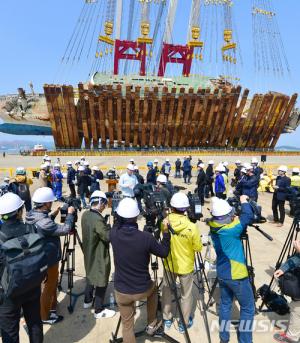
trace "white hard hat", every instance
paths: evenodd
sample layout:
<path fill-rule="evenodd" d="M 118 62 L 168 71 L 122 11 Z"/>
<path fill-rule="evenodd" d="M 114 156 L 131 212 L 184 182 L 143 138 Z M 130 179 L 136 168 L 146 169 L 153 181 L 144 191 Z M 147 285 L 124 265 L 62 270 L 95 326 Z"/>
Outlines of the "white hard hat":
<path fill-rule="evenodd" d="M 26 171 L 24 167 L 18 167 L 17 166 L 16 171 L 17 176 L 18 174 L 22 174 L 26 173 Z"/>
<path fill-rule="evenodd" d="M 208 164 L 211 165 L 215 164 L 214 163 L 214 161 L 213 160 L 209 160 Z"/>
<path fill-rule="evenodd" d="M 51 162 L 51 158 L 47 156 L 45 159 L 46 161 Z"/>
<path fill-rule="evenodd" d="M 170 159 L 168 158 L 167 157 L 165 161 L 167 162 L 170 162 Z"/>
<path fill-rule="evenodd" d="M 132 164 L 128 164 L 127 167 L 128 170 L 134 171 L 134 166 Z"/>
<path fill-rule="evenodd" d="M 226 160 L 224 163 L 223 161 L 223 166 L 228 166 L 228 162 Z"/>
<path fill-rule="evenodd" d="M 229 214 L 232 210 L 232 208 L 227 201 L 215 197 L 213 198 L 212 199 L 212 212 L 211 212 L 214 217 L 218 217 L 223 216 Z"/>
<path fill-rule="evenodd" d="M 65 164 L 68 165 L 72 165 L 72 163 L 73 162 L 69 161 Z"/>
<path fill-rule="evenodd" d="M 245 174 L 247 173 L 247 172 L 246 168 L 242 167 L 244 168 L 241 168 L 241 172 Z"/>
<path fill-rule="evenodd" d="M 278 171 L 281 171 L 286 173 L 288 169 L 287 166 L 283 165 L 281 165 L 278 169 Z"/>
<path fill-rule="evenodd" d="M 90 162 L 86 161 L 82 164 L 85 166 L 89 166 L 89 163 Z"/>
<path fill-rule="evenodd" d="M 0 215 L 9 214 L 14 212 L 21 208 L 24 204 L 24 201 L 17 195 L 13 193 L 10 192 L 5 194 L 0 198 Z"/>
<path fill-rule="evenodd" d="M 121 200 L 118 206 L 116 211 L 119 216 L 123 218 L 128 218 L 126 219 L 133 218 L 138 217 L 138 216 L 140 213 L 137 202 L 134 200 L 130 198 L 126 198 L 122 200 Z"/>
<path fill-rule="evenodd" d="M 4 177 L 4 182 L 10 181 L 10 178 L 8 177 Z"/>
<path fill-rule="evenodd" d="M 293 168 L 292 172 L 295 173 L 300 173 L 300 172 L 299 168 Z"/>
<path fill-rule="evenodd" d="M 134 159 L 132 158 L 131 157 L 130 162 L 134 162 Z"/>
<path fill-rule="evenodd" d="M 45 164 L 41 164 L 40 169 L 46 169 L 47 167 L 48 166 L 44 163 Z"/>
<path fill-rule="evenodd" d="M 85 156 L 81 156 L 81 160 L 85 160 Z"/>
<path fill-rule="evenodd" d="M 51 163 L 47 161 L 46 163 L 45 161 L 45 166 L 48 167 L 52 166 L 51 165 Z"/>
<path fill-rule="evenodd" d="M 107 198 L 105 193 L 102 191 L 97 190 L 93 192 L 90 198 L 90 203 L 97 202 L 95 201 L 99 202 L 102 200 L 100 199 L 105 199 L 107 203 Z"/>
<path fill-rule="evenodd" d="M 177 209 L 181 209 L 184 210 L 190 206 L 188 197 L 187 196 L 187 195 L 181 192 L 178 192 L 173 195 L 170 202 L 171 206 Z"/>
<path fill-rule="evenodd" d="M 93 165 L 92 170 L 97 171 L 99 170 L 99 167 L 98 166 L 94 166 Z"/>
<path fill-rule="evenodd" d="M 158 182 L 163 183 L 167 183 L 167 177 L 165 175 L 161 174 L 159 176 L 158 174 L 157 181 Z"/>
<path fill-rule="evenodd" d="M 156 158 L 154 161 L 154 163 L 158 163 L 159 162 Z"/>
<path fill-rule="evenodd" d="M 235 164 L 241 164 L 241 161 L 240 160 L 236 160 Z"/>
<path fill-rule="evenodd" d="M 258 159 L 255 157 L 254 156 L 251 160 L 251 163 L 258 163 Z"/>
<path fill-rule="evenodd" d="M 47 187 L 41 187 L 36 190 L 33 195 L 32 200 L 35 203 L 41 203 L 39 204 L 45 203 L 52 202 L 56 200 L 56 198 L 51 188 Z"/>
<path fill-rule="evenodd" d="M 80 161 L 78 160 L 77 159 L 74 163 L 75 165 L 80 164 Z"/>
<path fill-rule="evenodd" d="M 220 165 L 217 166 L 215 170 L 215 171 L 220 172 L 225 172 L 225 167 L 224 166 L 220 164 Z"/>
<path fill-rule="evenodd" d="M 244 167 L 246 170 L 250 170 L 254 168 L 253 167 L 252 165 L 248 163 L 244 163 Z"/>
<path fill-rule="evenodd" d="M 56 168 L 60 168 L 60 165 L 61 164 L 57 163 L 53 166 Z"/>
<path fill-rule="evenodd" d="M 197 166 L 203 169 L 205 167 L 204 163 L 201 163 Z"/>
<path fill-rule="evenodd" d="M 85 168 L 83 166 L 79 166 L 78 171 L 85 171 Z"/>
<path fill-rule="evenodd" d="M 134 170 L 139 170 L 138 166 L 135 165 L 134 168 Z"/>

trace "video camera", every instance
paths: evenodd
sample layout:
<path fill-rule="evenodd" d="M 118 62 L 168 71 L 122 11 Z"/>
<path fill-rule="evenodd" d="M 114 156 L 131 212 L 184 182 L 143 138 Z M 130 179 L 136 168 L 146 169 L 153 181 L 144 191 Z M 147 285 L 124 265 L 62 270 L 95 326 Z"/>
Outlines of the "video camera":
<path fill-rule="evenodd" d="M 122 199 L 122 197 L 121 192 L 113 191 L 111 192 L 106 192 L 105 194 L 108 199 L 112 199 L 112 215 L 114 216 L 116 215 L 116 211 L 119 204 Z"/>
<path fill-rule="evenodd" d="M 117 180 L 119 178 L 117 174 L 115 169 L 111 169 L 106 173 L 106 177 L 109 179 L 113 180 Z"/>
<path fill-rule="evenodd" d="M 264 223 L 266 222 L 266 218 L 262 216 L 262 207 L 252 200 L 248 200 L 248 202 L 250 205 L 254 216 L 253 223 L 254 224 L 259 224 Z M 238 217 L 241 213 L 241 203 L 239 198 L 237 197 L 231 197 L 227 199 L 227 201 L 231 207 L 232 207 L 235 209 L 235 213 Z"/>
<path fill-rule="evenodd" d="M 68 197 L 70 198 L 65 198 L 65 201 L 60 210 L 61 219 L 61 223 L 65 223 L 66 218 L 68 213 L 68 208 L 72 206 L 73 207 L 75 208 L 74 217 L 74 222 L 76 223 L 78 219 L 78 211 L 80 212 L 82 208 L 81 205 L 81 200 L 78 198 Z"/>
<path fill-rule="evenodd" d="M 200 220 L 203 216 L 202 212 L 202 208 L 200 199 L 197 193 L 192 193 L 190 190 L 187 195 L 187 198 L 188 196 L 190 206 L 188 210 L 187 209 L 188 218 L 194 223 L 195 223 Z"/>

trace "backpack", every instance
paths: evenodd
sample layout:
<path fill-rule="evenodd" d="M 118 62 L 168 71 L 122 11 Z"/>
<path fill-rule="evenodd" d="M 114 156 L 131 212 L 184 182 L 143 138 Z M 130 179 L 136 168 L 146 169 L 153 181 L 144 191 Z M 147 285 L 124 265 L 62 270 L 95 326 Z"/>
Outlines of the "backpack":
<path fill-rule="evenodd" d="M 279 286 L 281 291 L 284 295 L 288 296 L 297 301 L 299 301 L 300 299 L 300 269 L 299 267 L 294 269 L 283 274 L 279 279 Z"/>
<path fill-rule="evenodd" d="M 17 186 L 17 196 L 18 194 L 20 198 L 25 201 L 29 199 L 30 199 L 30 194 L 29 187 L 27 183 L 18 183 Z"/>
<path fill-rule="evenodd" d="M 0 230 L 0 250 L 4 258 L 4 266 L 2 275 L 0 275 L 0 283 L 4 293 L 4 296 L 8 298 L 13 298 L 21 296 L 27 292 L 39 286 L 46 276 L 48 267 L 47 254 L 46 256 L 44 240 L 40 235 L 36 233 L 31 225 L 26 225 L 26 229 L 23 235 L 17 237 L 9 238 L 2 232 Z"/>

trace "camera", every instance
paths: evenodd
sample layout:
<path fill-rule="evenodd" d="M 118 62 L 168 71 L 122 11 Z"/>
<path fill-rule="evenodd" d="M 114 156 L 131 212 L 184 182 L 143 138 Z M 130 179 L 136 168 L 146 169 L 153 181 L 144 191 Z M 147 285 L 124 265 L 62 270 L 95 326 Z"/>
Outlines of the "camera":
<path fill-rule="evenodd" d="M 188 210 L 187 211 L 188 218 L 194 223 L 195 223 L 201 219 L 203 217 L 202 210 L 201 202 L 199 197 L 198 194 L 194 193 L 193 195 L 193 193 L 189 191 L 187 195 L 187 198 L 188 196 L 190 206 Z"/>
<path fill-rule="evenodd" d="M 116 170 L 114 169 L 110 169 L 106 174 L 106 176 L 107 178 L 112 180 L 116 180 L 118 179 L 118 175 L 116 174 Z"/>
<path fill-rule="evenodd" d="M 122 197 L 121 192 L 113 191 L 111 192 L 106 192 L 105 194 L 108 199 L 112 199 L 112 204 L 111 202 L 112 210 L 112 215 L 114 216 L 116 215 L 116 211 L 119 204 L 122 199 Z"/>
<path fill-rule="evenodd" d="M 250 204 L 253 214 L 254 215 L 253 224 L 259 224 L 264 223 L 266 222 L 266 218 L 262 216 L 262 207 L 252 200 L 248 200 L 249 205 Z M 235 213 L 238 217 L 241 213 L 241 204 L 239 198 L 235 197 L 231 197 L 227 199 L 227 201 L 231 207 L 233 207 L 235 211 Z"/>
<path fill-rule="evenodd" d="M 65 223 L 66 218 L 68 213 L 68 208 L 72 206 L 73 207 L 75 208 L 74 217 L 75 218 L 74 221 L 76 223 L 78 219 L 78 211 L 80 212 L 82 208 L 81 207 L 81 201 L 79 198 L 75 198 L 69 197 L 70 198 L 65 198 L 65 201 L 60 210 L 61 219 L 61 223 Z"/>

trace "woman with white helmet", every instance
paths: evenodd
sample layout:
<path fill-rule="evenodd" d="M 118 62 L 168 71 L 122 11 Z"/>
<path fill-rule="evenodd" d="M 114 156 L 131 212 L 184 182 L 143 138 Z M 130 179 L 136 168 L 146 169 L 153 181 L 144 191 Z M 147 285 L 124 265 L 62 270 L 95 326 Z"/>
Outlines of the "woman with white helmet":
<path fill-rule="evenodd" d="M 123 343 L 135 343 L 134 326 L 135 305 L 136 301 L 140 301 L 147 298 L 147 317 L 148 325 L 146 329 L 147 334 L 153 336 L 160 328 L 162 323 L 157 321 L 157 307 L 158 301 L 156 284 L 151 280 L 149 272 L 150 254 L 164 258 L 168 256 L 170 244 L 170 235 L 168 231 L 167 221 L 164 222 L 163 229 L 163 238 L 160 244 L 151 233 L 140 231 L 138 227 L 137 220 L 140 212 L 136 201 L 130 198 L 125 198 L 119 204 L 117 208 L 117 213 L 118 219 L 111 231 L 110 238 L 114 255 L 115 275 L 114 282 L 116 299 L 120 312 L 122 323 Z"/>
<path fill-rule="evenodd" d="M 22 310 L 28 331 L 29 339 L 31 343 L 39 343 L 43 342 L 43 331 L 40 310 L 40 300 L 41 290 L 39 285 L 38 287 L 34 286 L 33 288 L 26 291 L 22 295 L 13 298 L 9 297 L 4 297 L 1 286 L 0 289 L 0 325 L 2 342 L 5 343 L 19 342 L 19 326 Z M 8 240 L 19 237 L 20 240 L 28 231 L 28 227 L 23 222 L 22 217 L 24 205 L 24 201 L 17 195 L 12 193 L 5 193 L 0 199 L 0 213 L 2 220 L 2 224 L 0 230 L 0 245 Z M 5 256 L 4 254 L 0 249 L 0 281 L 1 279 L 4 268 Z"/>
<path fill-rule="evenodd" d="M 217 197 L 221 199 L 226 199 L 226 189 L 225 182 L 224 178 L 222 174 L 224 172 L 225 174 L 225 169 L 223 165 L 221 164 L 220 164 L 216 167 L 215 172 L 216 172 L 215 187 L 215 192 Z"/>
<path fill-rule="evenodd" d="M 285 201 L 287 198 L 288 194 L 288 190 L 291 185 L 291 179 L 285 175 L 287 174 L 288 167 L 283 165 L 278 168 L 278 175 L 276 179 L 276 185 L 272 188 L 274 188 L 272 203 L 273 219 L 275 224 L 276 222 L 278 227 L 282 227 L 284 222 L 285 216 Z M 278 207 L 280 215 L 278 217 Z"/>

